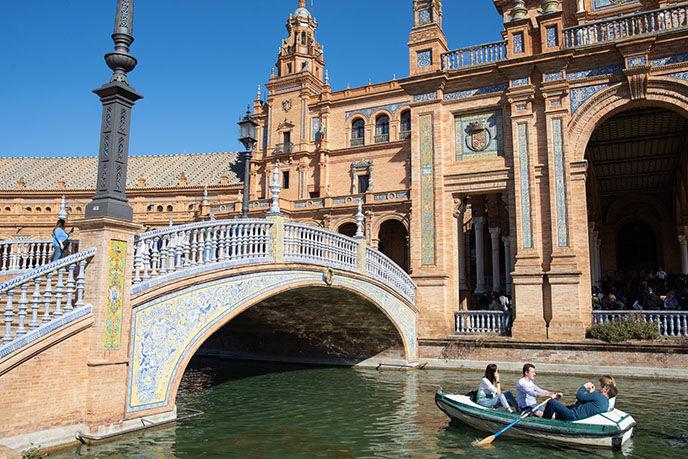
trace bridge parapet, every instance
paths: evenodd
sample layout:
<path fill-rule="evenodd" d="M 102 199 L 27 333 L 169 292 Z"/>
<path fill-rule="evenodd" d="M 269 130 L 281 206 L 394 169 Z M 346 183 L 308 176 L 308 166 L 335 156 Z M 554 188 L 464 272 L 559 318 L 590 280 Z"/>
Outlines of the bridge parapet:
<path fill-rule="evenodd" d="M 0 346 L 0 358 L 4 357 L 32 341 L 87 313 L 90 306 L 84 304 L 85 266 L 95 253 L 95 248 L 47 264 L 0 284 L 0 301 L 4 301 L 4 332 Z M 14 300 L 19 292 L 19 298 L 15 307 Z M 53 288 L 53 278 L 55 283 Z"/>
<path fill-rule="evenodd" d="M 211 221 L 171 227 L 135 235 L 134 271 L 132 293 L 138 293 L 170 280 L 212 269 L 263 263 L 301 263 L 339 269 L 364 274 L 388 286 L 410 302 L 414 302 L 415 283 L 400 267 L 383 254 L 365 245 L 365 239 L 353 238 L 315 226 L 293 222 L 284 222 L 282 216 L 272 216 L 266 219 L 238 219 Z"/>

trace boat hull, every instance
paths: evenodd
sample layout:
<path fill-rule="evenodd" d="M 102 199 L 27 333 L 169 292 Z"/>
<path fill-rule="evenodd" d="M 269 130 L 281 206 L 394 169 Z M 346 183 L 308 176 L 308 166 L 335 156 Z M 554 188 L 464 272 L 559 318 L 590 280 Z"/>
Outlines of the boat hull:
<path fill-rule="evenodd" d="M 636 424 L 632 417 L 621 411 L 615 410 L 590 417 L 582 420 L 572 421 L 562 421 L 550 420 L 533 417 L 526 418 L 508 430 L 503 434 L 522 438 L 526 437 L 553 442 L 568 444 L 618 449 L 631 438 Z M 458 421 L 485 432 L 495 433 L 519 418 L 519 415 L 483 407 L 472 402 L 467 396 L 437 393 L 436 398 L 437 406 L 452 419 Z"/>

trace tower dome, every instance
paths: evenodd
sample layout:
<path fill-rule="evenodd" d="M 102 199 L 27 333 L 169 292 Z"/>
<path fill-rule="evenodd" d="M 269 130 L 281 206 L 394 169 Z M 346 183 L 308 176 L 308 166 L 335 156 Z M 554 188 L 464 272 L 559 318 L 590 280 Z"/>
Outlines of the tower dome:
<path fill-rule="evenodd" d="M 305 0 L 299 0 L 299 6 L 295 11 L 293 15 L 293 17 L 298 18 L 303 18 L 310 19 L 311 15 L 309 11 L 305 8 Z"/>

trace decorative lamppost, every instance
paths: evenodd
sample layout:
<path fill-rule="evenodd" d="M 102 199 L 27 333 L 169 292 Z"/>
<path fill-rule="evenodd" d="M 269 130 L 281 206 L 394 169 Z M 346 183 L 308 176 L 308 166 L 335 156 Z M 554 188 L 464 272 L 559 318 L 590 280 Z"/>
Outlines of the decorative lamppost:
<path fill-rule="evenodd" d="M 136 101 L 142 98 L 129 84 L 126 74 L 136 67 L 137 60 L 129 54 L 129 47 L 133 41 L 133 0 L 118 0 L 114 31 L 112 38 L 115 44 L 115 51 L 105 54 L 106 63 L 114 72 L 109 82 L 94 91 L 100 97 L 103 107 L 101 126 L 98 171 L 95 186 L 96 191 L 91 202 L 85 207 L 85 217 L 112 217 L 132 222 L 133 211 L 125 195 L 127 172 L 131 110 Z"/>
<path fill-rule="evenodd" d="M 251 117 L 249 108 L 247 108 L 247 112 L 243 119 L 238 122 L 240 129 L 240 136 L 238 140 L 244 145 L 245 149 L 241 156 L 244 164 L 243 200 L 242 201 L 242 218 L 247 218 L 248 216 L 250 181 L 250 169 L 251 151 L 257 142 L 256 137 L 256 130 L 257 124 Z"/>

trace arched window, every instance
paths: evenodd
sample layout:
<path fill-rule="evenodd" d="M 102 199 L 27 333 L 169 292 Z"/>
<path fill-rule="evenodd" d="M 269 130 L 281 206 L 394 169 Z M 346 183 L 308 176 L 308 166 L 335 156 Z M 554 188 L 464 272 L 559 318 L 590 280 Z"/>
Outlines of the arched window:
<path fill-rule="evenodd" d="M 82 208 L 79 206 L 76 207 L 76 212 L 80 213 L 81 211 L 82 213 Z"/>
<path fill-rule="evenodd" d="M 35 211 L 37 214 L 41 214 L 42 212 L 41 207 L 36 207 Z"/>
<path fill-rule="evenodd" d="M 46 213 L 51 213 L 51 207 L 46 207 L 45 210 Z"/>
<path fill-rule="evenodd" d="M 32 213 L 32 209 L 31 207 L 27 207 L 25 208 L 26 212 L 27 213 Z"/>
<path fill-rule="evenodd" d="M 364 145 L 364 137 L 365 123 L 362 118 L 358 118 L 353 121 L 352 125 L 351 134 L 351 146 Z"/>
<path fill-rule="evenodd" d="M 158 205 L 156 210 L 159 212 L 162 212 L 163 211 L 163 207 L 162 205 Z"/>
<path fill-rule="evenodd" d="M 166 210 L 168 212 L 172 212 L 173 210 L 173 206 L 171 205 L 167 205 Z"/>
<path fill-rule="evenodd" d="M 189 212 L 190 211 L 194 211 L 195 209 L 195 208 L 194 204 L 190 204 L 188 207 Z"/>
<path fill-rule="evenodd" d="M 5 209 L 4 209 L 6 214 L 12 213 L 11 212 L 11 208 L 9 207 L 5 207 Z"/>
<path fill-rule="evenodd" d="M 154 210 L 154 206 L 153 204 L 149 204 L 147 207 L 147 211 L 152 212 Z"/>
<path fill-rule="evenodd" d="M 400 140 L 405 140 L 410 138 L 411 130 L 411 115 L 410 110 L 406 110 L 401 114 L 400 133 Z"/>
<path fill-rule="evenodd" d="M 382 114 L 384 115 L 379 115 L 376 119 L 375 143 L 388 142 L 389 140 L 389 116 Z"/>

